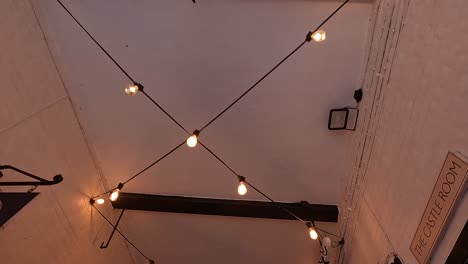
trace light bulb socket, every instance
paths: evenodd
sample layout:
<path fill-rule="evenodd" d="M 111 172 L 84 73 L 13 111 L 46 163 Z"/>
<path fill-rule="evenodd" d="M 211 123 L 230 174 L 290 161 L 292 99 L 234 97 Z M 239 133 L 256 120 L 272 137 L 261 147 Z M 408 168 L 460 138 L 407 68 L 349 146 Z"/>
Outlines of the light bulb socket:
<path fill-rule="evenodd" d="M 92 205 L 94 205 L 96 202 L 94 198 L 90 198 L 89 203 Z"/>
<path fill-rule="evenodd" d="M 307 222 L 305 223 L 308 228 L 312 228 L 315 229 L 315 227 L 313 223 L 311 222 Z"/>
<path fill-rule="evenodd" d="M 238 175 L 237 177 L 238 177 L 239 182 L 245 182 L 246 180 L 247 179 L 243 176 Z"/>
<path fill-rule="evenodd" d="M 362 99 L 363 95 L 363 93 L 362 88 L 359 89 L 354 91 L 354 98 L 358 104 L 359 103 L 360 103 Z"/>
<path fill-rule="evenodd" d="M 197 136 L 198 137 L 200 133 L 200 131 L 198 130 L 196 130 L 191 134 Z"/>
<path fill-rule="evenodd" d="M 116 189 L 120 191 L 122 189 L 124 185 L 123 183 L 119 183 Z"/>
<path fill-rule="evenodd" d="M 309 31 L 306 36 L 306 41 L 309 42 L 312 40 L 312 36 L 313 32 Z"/>
<path fill-rule="evenodd" d="M 340 241 L 338 241 L 338 245 L 344 245 L 345 243 L 344 237 L 343 239 L 342 237 Z"/>
<path fill-rule="evenodd" d="M 135 82 L 134 81 L 134 85 L 137 86 L 139 91 L 143 91 L 144 90 L 144 86 L 142 84 Z"/>

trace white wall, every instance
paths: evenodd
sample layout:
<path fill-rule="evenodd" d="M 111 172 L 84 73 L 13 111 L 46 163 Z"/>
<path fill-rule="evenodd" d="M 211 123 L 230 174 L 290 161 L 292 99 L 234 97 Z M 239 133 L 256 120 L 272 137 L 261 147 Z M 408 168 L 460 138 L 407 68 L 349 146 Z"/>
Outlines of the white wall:
<path fill-rule="evenodd" d="M 0 229 L 0 264 L 46 263 L 133 263 L 132 258 L 126 244 L 116 235 L 111 248 L 104 250 L 99 249 L 100 242 L 106 239 L 111 230 L 98 214 L 92 210 L 88 202 L 88 196 L 102 191 L 99 176 L 89 152 L 88 147 L 66 91 L 62 83 L 50 54 L 42 32 L 29 1 L 25 0 L 1 0 L 0 5 L 0 93 L 0 163 L 12 165 L 48 179 L 57 174 L 62 174 L 65 180 L 58 185 L 36 189 L 40 194 L 28 204 Z M 23 176 L 6 170 L 1 181 L 14 181 L 29 180 Z M 1 187 L 3 192 L 25 192 L 29 187 Z M 103 209 L 112 216 L 111 211 Z"/>
<path fill-rule="evenodd" d="M 410 244 L 448 151 L 454 151 L 468 157 L 468 103 L 468 89 L 467 24 L 464 19 L 468 16 L 468 1 L 392 1 L 382 0 L 375 2 L 369 50 L 369 59 L 364 81 L 364 101 L 361 107 L 363 113 L 359 131 L 354 138 L 355 152 L 349 177 L 346 181 L 348 188 L 344 194 L 343 207 L 350 210 L 350 216 L 343 219 L 342 229 L 346 231 L 347 242 L 344 263 L 383 263 L 388 253 L 394 251 L 401 256 L 406 264 L 417 263 L 410 250 Z M 440 245 L 431 263 L 444 263 L 468 216 L 468 197 L 464 193 Z"/>

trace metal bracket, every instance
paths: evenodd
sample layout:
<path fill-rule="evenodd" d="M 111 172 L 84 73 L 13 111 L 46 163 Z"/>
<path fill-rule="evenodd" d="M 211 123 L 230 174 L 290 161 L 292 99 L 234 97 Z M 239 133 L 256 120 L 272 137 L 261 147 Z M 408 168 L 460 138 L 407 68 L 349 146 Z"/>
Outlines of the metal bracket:
<path fill-rule="evenodd" d="M 103 249 L 107 248 L 108 247 L 113 236 L 122 217 L 125 210 L 126 209 L 122 210 L 120 215 L 115 225 L 107 242 L 104 245 L 104 242 L 102 242 L 100 248 Z"/>
<path fill-rule="evenodd" d="M 29 177 L 37 180 L 38 181 L 33 181 L 11 182 L 6 182 L 0 181 L 0 186 L 30 186 L 49 185 L 54 185 L 59 183 L 63 181 L 63 178 L 61 174 L 54 176 L 52 181 L 47 180 L 27 172 L 17 168 L 10 165 L 0 165 L 0 179 L 3 175 L 2 170 L 13 170 L 19 173 Z"/>

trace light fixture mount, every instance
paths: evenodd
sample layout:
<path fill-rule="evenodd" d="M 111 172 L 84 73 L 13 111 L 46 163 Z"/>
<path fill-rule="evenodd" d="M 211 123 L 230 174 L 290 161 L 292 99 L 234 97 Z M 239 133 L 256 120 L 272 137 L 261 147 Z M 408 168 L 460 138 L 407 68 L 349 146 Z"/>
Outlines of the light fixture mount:
<path fill-rule="evenodd" d="M 54 185 L 59 183 L 63 181 L 63 175 L 59 174 L 53 177 L 53 180 L 47 180 L 45 179 L 25 171 L 10 165 L 0 165 L 0 177 L 4 176 L 3 175 L 2 170 L 12 170 L 23 175 L 36 180 L 37 181 L 28 181 L 10 182 L 6 182 L 4 181 L 0 182 L 0 186 L 33 186 Z"/>
<path fill-rule="evenodd" d="M 143 91 L 144 90 L 144 86 L 142 84 L 135 82 L 134 81 L 134 85 L 137 86 L 139 91 Z"/>
<path fill-rule="evenodd" d="M 363 95 L 363 93 L 362 88 L 360 88 L 354 91 L 354 98 L 358 104 L 359 103 L 360 103 L 362 99 Z"/>

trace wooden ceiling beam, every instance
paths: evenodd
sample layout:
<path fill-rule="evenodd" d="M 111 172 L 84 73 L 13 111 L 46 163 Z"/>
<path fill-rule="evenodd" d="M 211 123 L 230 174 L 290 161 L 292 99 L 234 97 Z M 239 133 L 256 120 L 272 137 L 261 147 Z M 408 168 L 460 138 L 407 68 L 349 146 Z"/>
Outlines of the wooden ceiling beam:
<path fill-rule="evenodd" d="M 338 218 L 338 207 L 335 205 L 311 204 L 304 202 L 291 203 L 279 202 L 276 205 L 270 202 L 264 201 L 237 200 L 178 196 L 131 193 L 127 193 L 121 192 L 117 201 L 112 202 L 112 206 L 117 209 L 150 211 L 176 213 L 224 216 L 276 219 L 287 220 L 296 220 L 277 206 L 287 209 L 301 218 L 306 221 L 337 222 Z"/>

